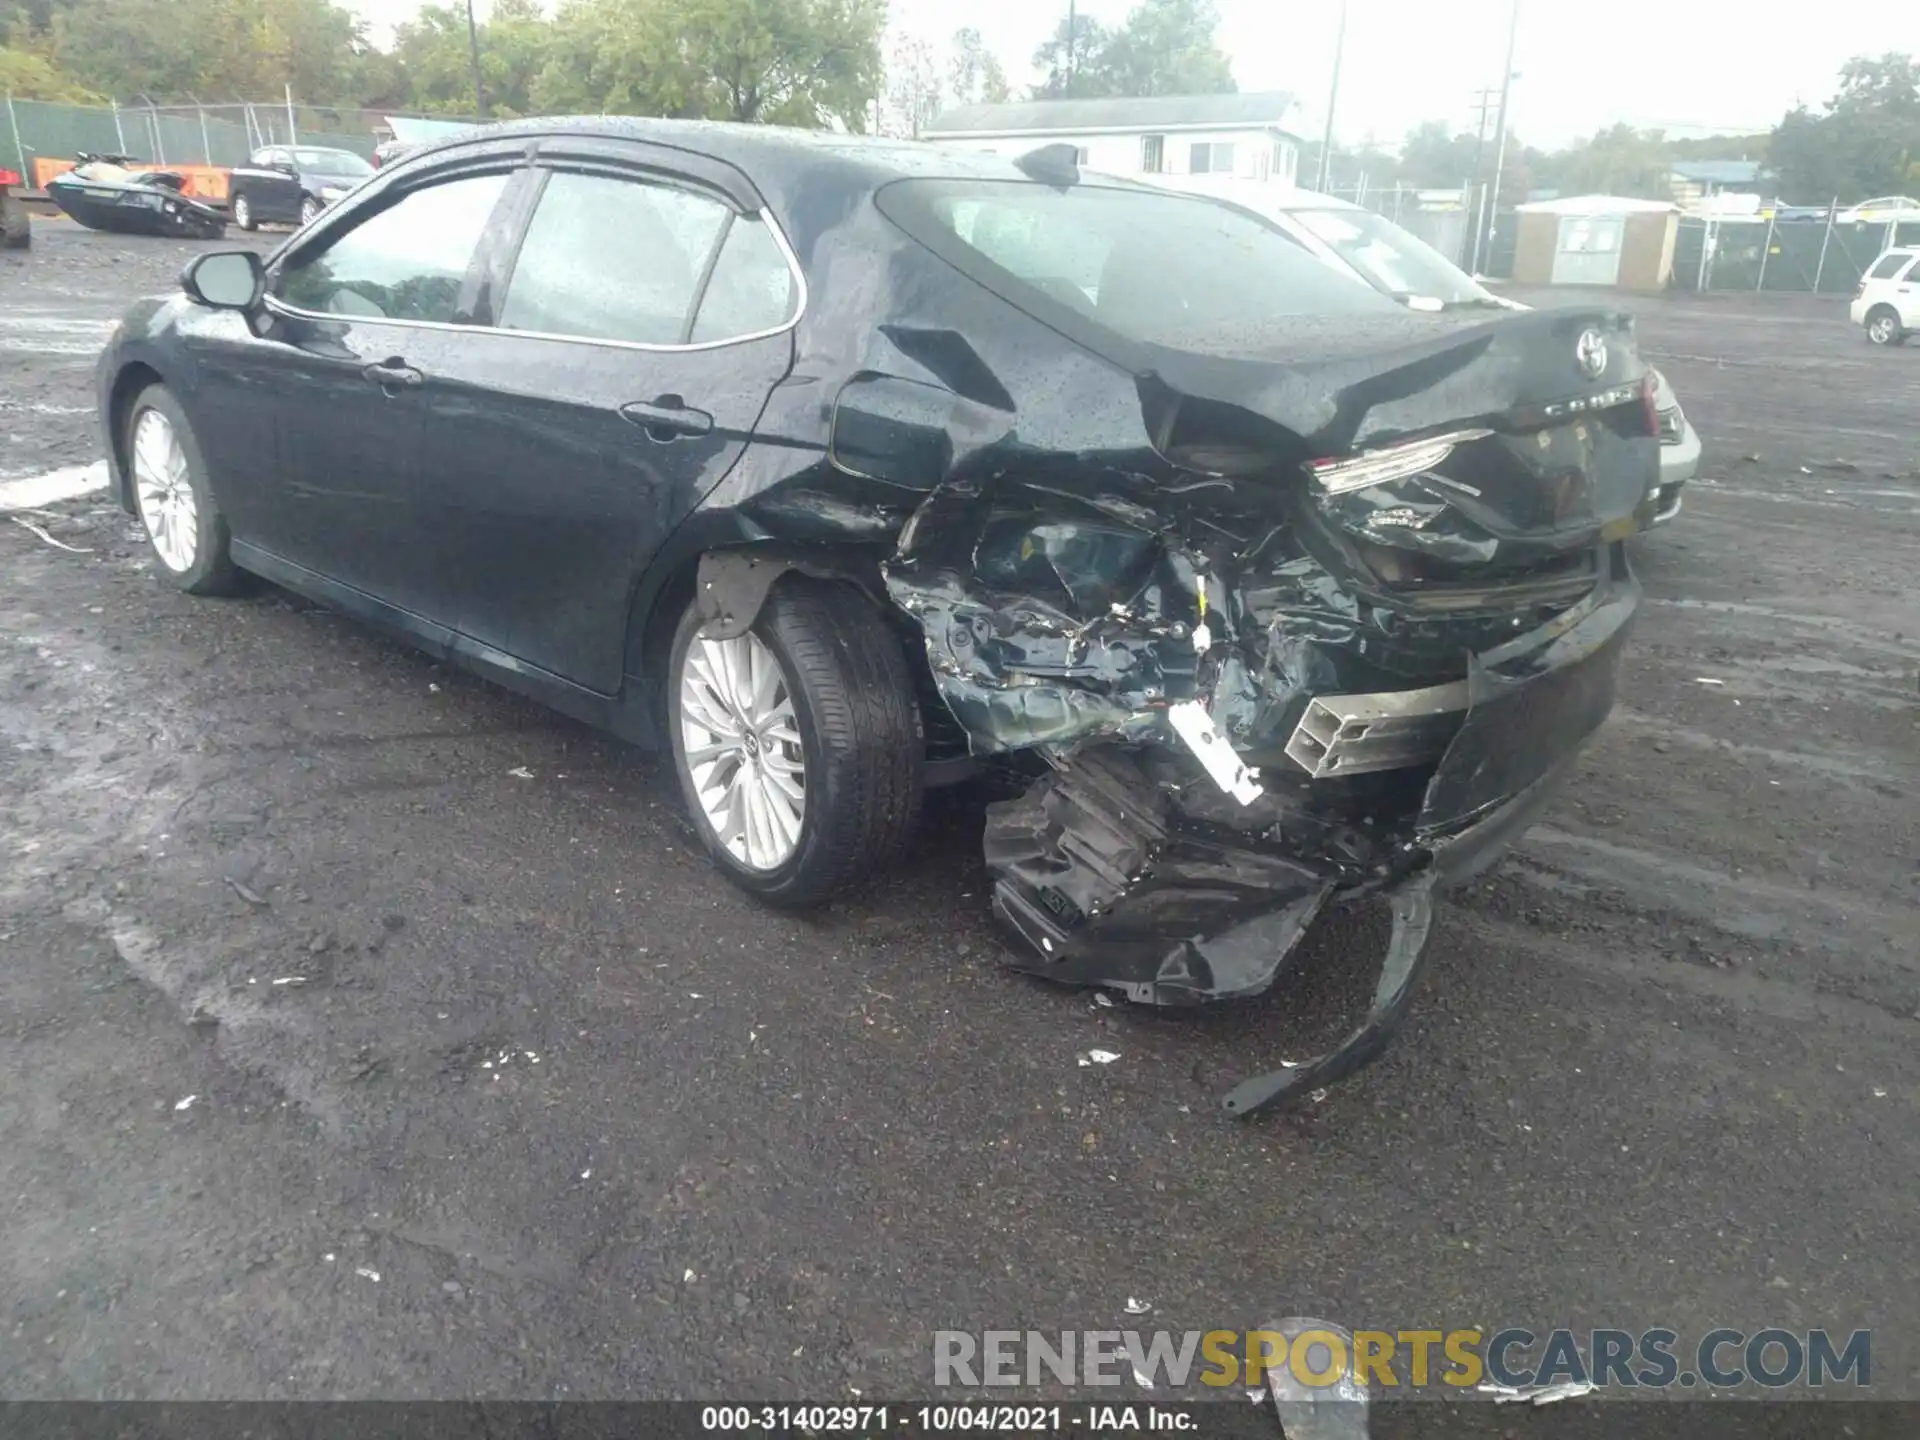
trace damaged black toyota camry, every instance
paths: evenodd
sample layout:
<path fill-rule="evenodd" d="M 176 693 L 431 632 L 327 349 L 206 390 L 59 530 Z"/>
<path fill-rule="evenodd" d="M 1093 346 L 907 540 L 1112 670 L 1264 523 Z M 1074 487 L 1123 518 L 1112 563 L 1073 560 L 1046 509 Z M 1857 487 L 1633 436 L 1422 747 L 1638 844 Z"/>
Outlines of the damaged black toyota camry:
<path fill-rule="evenodd" d="M 775 129 L 604 119 L 514 122 L 406 156 L 270 254 L 210 252 L 187 269 L 181 294 L 129 313 L 101 362 L 101 400 L 120 500 L 146 523 L 161 570 L 190 592 L 220 593 L 249 571 L 400 631 L 420 646 L 672 756 L 696 828 L 731 879 L 777 904 L 811 905 L 863 880 L 904 847 L 925 789 L 987 764 L 1018 787 L 986 817 L 993 900 L 1024 971 L 1165 1006 L 1252 995 L 1270 987 L 1316 914 L 1366 896 L 1390 904 L 1394 924 L 1369 1015 L 1332 1053 L 1247 1081 L 1223 1100 L 1238 1114 L 1346 1075 L 1378 1054 L 1402 1016 L 1428 939 L 1434 888 L 1482 868 L 1529 823 L 1608 710 L 1637 595 L 1621 543 L 1643 523 L 1659 461 L 1649 379 L 1626 316 L 1603 307 L 1432 316 L 1345 281 L 1255 215 L 1216 202 L 1078 174 L 1070 148 L 1012 159 Z"/>

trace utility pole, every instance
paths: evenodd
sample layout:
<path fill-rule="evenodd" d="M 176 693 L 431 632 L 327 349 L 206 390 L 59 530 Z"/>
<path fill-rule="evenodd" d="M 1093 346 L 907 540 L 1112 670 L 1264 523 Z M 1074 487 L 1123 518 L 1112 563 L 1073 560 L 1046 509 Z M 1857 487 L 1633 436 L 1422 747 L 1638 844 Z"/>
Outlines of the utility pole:
<path fill-rule="evenodd" d="M 1072 97 L 1077 71 L 1077 9 L 1076 0 L 1068 0 L 1067 29 L 1067 69 L 1066 92 L 1068 97 Z"/>
<path fill-rule="evenodd" d="M 1348 7 L 1347 0 L 1341 0 L 1332 79 L 1325 123 L 1320 161 L 1315 188 L 1322 193 L 1326 193 L 1329 182 L 1334 121 L 1343 59 Z"/>
<path fill-rule="evenodd" d="M 1485 258 L 1490 258 L 1492 233 L 1497 220 L 1497 207 L 1508 137 L 1511 84 L 1515 76 L 1514 65 L 1521 0 L 1512 0 L 1508 43 L 1500 96 L 1495 167 L 1491 194 L 1486 207 L 1485 240 L 1481 243 Z"/>
<path fill-rule="evenodd" d="M 474 8 L 475 0 L 467 0 L 466 9 L 470 48 L 470 58 L 478 118 L 487 119 L 488 110 L 482 77 L 479 46 Z"/>
<path fill-rule="evenodd" d="M 1475 153 L 1469 184 L 1469 195 L 1477 197 L 1472 208 L 1468 231 L 1462 237 L 1461 262 L 1470 274 L 1477 269 L 1480 233 L 1484 218 L 1486 193 L 1483 178 L 1484 151 L 1487 125 L 1494 106 L 1495 89 L 1484 88 L 1474 92 L 1478 118 Z"/>

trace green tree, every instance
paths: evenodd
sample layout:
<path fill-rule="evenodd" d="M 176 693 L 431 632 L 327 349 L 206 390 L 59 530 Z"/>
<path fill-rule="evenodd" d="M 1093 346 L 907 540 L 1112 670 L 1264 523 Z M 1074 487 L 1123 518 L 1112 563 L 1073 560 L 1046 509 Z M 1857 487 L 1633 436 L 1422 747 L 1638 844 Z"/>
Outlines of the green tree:
<path fill-rule="evenodd" d="M 1111 40 L 1110 32 L 1093 16 L 1077 12 L 1070 18 L 1062 18 L 1052 35 L 1034 51 L 1033 67 L 1044 72 L 1044 79 L 1032 88 L 1033 99 L 1046 99 L 1099 97 L 1114 94 L 1112 78 L 1106 71 L 1102 60 Z"/>
<path fill-rule="evenodd" d="M 1075 15 L 1071 35 L 1065 18 L 1032 57 L 1034 66 L 1046 76 L 1033 90 L 1034 98 L 1073 98 L 1115 95 L 1132 96 L 1233 92 L 1236 88 L 1228 58 L 1216 45 L 1217 15 L 1210 0 L 1141 0 L 1118 30 L 1108 30 L 1090 16 Z"/>
<path fill-rule="evenodd" d="M 883 0 L 578 0 L 555 17 L 548 53 L 531 91 L 537 109 L 654 114 L 819 127 L 837 121 L 854 130 L 865 129 L 870 105 L 884 75 L 879 41 L 885 20 Z"/>
<path fill-rule="evenodd" d="M 1483 144 L 1476 135 L 1456 132 L 1445 121 L 1425 121 L 1408 134 L 1401 148 L 1398 178 L 1411 185 L 1427 188 L 1458 188 L 1474 176 L 1477 162 L 1483 162 L 1490 175 L 1491 162 L 1496 143 L 1491 135 Z"/>
<path fill-rule="evenodd" d="M 360 58 L 369 51 L 360 22 L 329 0 L 76 0 L 53 14 L 49 43 L 57 67 L 90 89 L 122 99 L 150 98 L 161 103 L 193 99 L 265 99 L 280 96 L 289 85 L 297 96 L 327 101 L 352 98 L 348 90 Z"/>
<path fill-rule="evenodd" d="M 952 40 L 952 54 L 949 65 L 948 86 L 955 104 L 1002 103 L 1009 99 L 1010 89 L 1006 75 L 999 61 L 985 46 L 979 31 L 969 25 L 956 31 Z"/>
<path fill-rule="evenodd" d="M 1908 54 L 1892 52 L 1876 57 L 1854 57 L 1841 68 L 1839 89 L 1819 115 L 1802 106 L 1787 114 L 1772 135 L 1767 152 L 1784 196 L 1807 203 L 1818 203 L 1836 197 L 1844 203 L 1907 190 L 1920 178 L 1920 65 Z"/>
<path fill-rule="evenodd" d="M 76 103 L 96 103 L 103 99 L 60 71 L 42 55 L 29 50 L 0 46 L 0 92 L 19 99 Z"/>
<path fill-rule="evenodd" d="M 1536 173 L 1541 184 L 1568 194 L 1600 193 L 1652 199 L 1671 199 L 1671 160 L 1663 131 L 1643 130 L 1618 123 L 1549 156 Z"/>
<path fill-rule="evenodd" d="M 414 19 L 397 27 L 393 52 L 408 106 L 433 113 L 471 115 L 478 109 L 465 7 L 426 5 Z M 533 112 L 533 87 L 546 64 L 553 28 L 532 0 L 497 0 L 485 24 L 477 27 L 481 75 L 489 115 L 496 117 L 520 116 Z"/>
<path fill-rule="evenodd" d="M 1142 0 L 1096 61 L 1109 78 L 1112 94 L 1132 96 L 1215 93 L 1230 93 L 1236 89 L 1229 59 L 1216 44 L 1218 20 L 1211 0 Z"/>

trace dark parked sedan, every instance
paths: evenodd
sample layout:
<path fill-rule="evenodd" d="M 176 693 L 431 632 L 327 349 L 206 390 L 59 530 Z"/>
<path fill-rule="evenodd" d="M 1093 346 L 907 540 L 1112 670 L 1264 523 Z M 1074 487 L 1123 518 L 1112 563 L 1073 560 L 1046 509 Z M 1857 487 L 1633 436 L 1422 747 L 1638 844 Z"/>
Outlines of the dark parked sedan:
<path fill-rule="evenodd" d="M 210 252 L 187 269 L 182 294 L 133 309 L 102 358 L 101 401 L 120 500 L 145 520 L 162 572 L 191 593 L 222 594 L 247 570 L 401 632 L 422 647 L 671 756 L 696 827 L 729 878 L 776 903 L 811 905 L 865 879 L 907 846 L 925 788 L 989 759 L 1025 792 L 988 810 L 985 854 L 1021 969 L 1163 1005 L 1254 994 L 1274 982 L 1303 930 L 1326 905 L 1382 895 L 1395 919 L 1372 1011 L 1330 1055 L 1248 1081 L 1225 1100 L 1237 1112 L 1337 1079 L 1377 1054 L 1403 1012 L 1423 955 L 1435 885 L 1474 872 L 1526 826 L 1607 710 L 1637 594 L 1619 542 L 1639 528 L 1659 459 L 1648 377 L 1625 316 L 1603 309 L 1417 314 L 1329 270 L 1258 217 L 1213 201 L 1080 176 L 1064 146 L 1012 162 L 932 147 L 664 120 L 519 121 L 407 155 L 273 253 Z"/>
<path fill-rule="evenodd" d="M 344 197 L 375 170 L 367 160 L 349 150 L 294 145 L 264 147 L 251 155 L 248 165 L 234 168 L 229 175 L 228 207 L 234 223 L 244 230 L 254 230 L 263 220 L 305 224 L 327 206 Z"/>

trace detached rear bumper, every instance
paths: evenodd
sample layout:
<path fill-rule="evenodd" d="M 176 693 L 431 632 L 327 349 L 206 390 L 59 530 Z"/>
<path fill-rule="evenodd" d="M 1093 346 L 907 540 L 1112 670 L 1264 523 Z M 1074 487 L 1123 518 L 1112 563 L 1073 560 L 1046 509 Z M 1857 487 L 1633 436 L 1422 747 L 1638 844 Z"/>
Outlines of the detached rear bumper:
<path fill-rule="evenodd" d="M 1609 548 L 1607 577 L 1589 598 L 1540 628 L 1470 659 L 1465 709 L 1413 812 L 1396 824 L 1295 806 L 1271 826 L 1259 805 L 1247 812 L 1258 830 L 1227 829 L 1217 806 L 1200 819 L 1182 791 L 1212 783 L 1190 772 L 1186 786 L 1165 784 L 1135 746 L 1089 746 L 1071 756 L 1019 800 L 990 807 L 985 857 L 996 874 L 995 912 L 1023 944 L 1015 967 L 1052 980 L 1111 987 L 1144 1004 L 1193 1004 L 1257 994 L 1278 978 L 1312 919 L 1331 901 L 1373 893 L 1393 906 L 1394 926 L 1370 1010 L 1358 1029 L 1328 1054 L 1245 1082 L 1222 1102 L 1238 1115 L 1344 1077 L 1378 1057 L 1403 1019 L 1424 962 L 1434 891 L 1483 872 L 1519 837 L 1558 791 L 1568 768 L 1611 709 L 1621 654 L 1638 605 L 1638 590 L 1618 545 Z"/>

